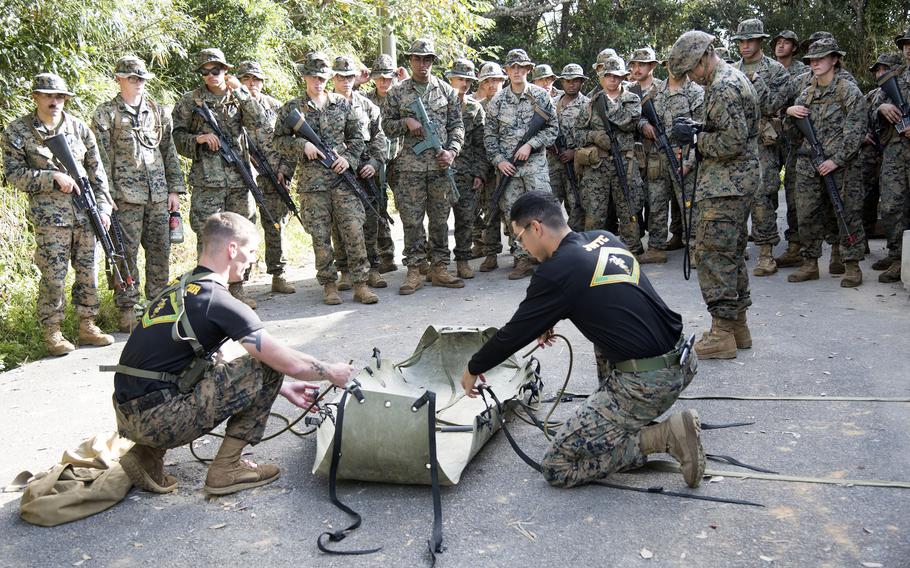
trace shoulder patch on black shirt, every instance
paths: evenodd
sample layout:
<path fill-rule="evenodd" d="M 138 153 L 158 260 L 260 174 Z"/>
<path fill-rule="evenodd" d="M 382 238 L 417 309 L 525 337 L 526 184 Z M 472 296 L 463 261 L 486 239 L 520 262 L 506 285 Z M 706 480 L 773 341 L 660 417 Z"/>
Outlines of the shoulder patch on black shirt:
<path fill-rule="evenodd" d="M 632 253 L 622 247 L 600 247 L 598 261 L 595 268 L 590 285 L 592 287 L 606 284 L 621 283 L 629 283 L 637 285 L 640 278 L 640 266 Z"/>

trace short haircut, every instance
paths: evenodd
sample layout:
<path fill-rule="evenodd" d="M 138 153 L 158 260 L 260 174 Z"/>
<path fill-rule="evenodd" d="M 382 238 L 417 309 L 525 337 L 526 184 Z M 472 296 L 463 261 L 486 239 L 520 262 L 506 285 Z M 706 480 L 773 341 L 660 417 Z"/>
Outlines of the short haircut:
<path fill-rule="evenodd" d="M 551 229 L 557 230 L 567 227 L 561 204 L 556 199 L 552 193 L 543 191 L 531 191 L 519 197 L 512 206 L 510 212 L 511 221 L 515 222 L 518 226 L 523 226 L 535 220 Z"/>
<path fill-rule="evenodd" d="M 236 242 L 240 245 L 245 245 L 258 236 L 256 226 L 246 218 L 236 213 L 230 212 L 222 212 L 211 215 L 206 221 L 202 231 L 202 237 L 203 251 L 226 245 L 232 241 Z"/>

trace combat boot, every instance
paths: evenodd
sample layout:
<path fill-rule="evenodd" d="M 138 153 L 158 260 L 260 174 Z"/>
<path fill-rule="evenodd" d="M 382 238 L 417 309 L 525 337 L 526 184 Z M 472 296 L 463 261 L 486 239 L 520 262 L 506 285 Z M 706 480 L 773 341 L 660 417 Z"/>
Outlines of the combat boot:
<path fill-rule="evenodd" d="M 777 272 L 778 268 L 776 263 L 772 255 L 772 245 L 768 244 L 760 246 L 760 254 L 756 266 L 753 270 L 753 274 L 758 277 L 769 276 Z"/>
<path fill-rule="evenodd" d="M 131 306 L 130 308 L 122 308 L 119 313 L 118 328 L 119 331 L 125 333 L 131 333 L 137 322 L 137 318 L 134 310 Z"/>
<path fill-rule="evenodd" d="M 430 274 L 432 285 L 437 286 L 451 288 L 464 288 L 464 281 L 455 277 L 447 271 L 446 264 L 435 264 Z"/>
<path fill-rule="evenodd" d="M 889 256 L 885 256 L 872 264 L 871 268 L 876 271 L 882 271 L 887 270 L 891 266 L 893 259 Z"/>
<path fill-rule="evenodd" d="M 695 343 L 695 350 L 698 355 L 699 359 L 727 359 L 736 358 L 737 354 L 737 347 L 735 338 L 733 333 L 735 320 L 730 320 L 714 316 L 711 329 L 703 334 L 701 338 Z"/>
<path fill-rule="evenodd" d="M 337 284 L 338 291 L 346 291 L 352 289 L 352 281 L 350 272 L 343 271 L 341 273 L 341 277 Z"/>
<path fill-rule="evenodd" d="M 663 263 L 667 263 L 667 255 L 665 251 L 652 248 L 650 248 L 641 255 L 637 255 L 637 259 L 640 264 Z"/>
<path fill-rule="evenodd" d="M 395 263 L 393 259 L 383 259 L 381 263 L 378 268 L 378 271 L 382 274 L 397 271 L 399 267 Z"/>
<path fill-rule="evenodd" d="M 229 291 L 233 297 L 255 310 L 257 307 L 257 302 L 251 297 L 247 296 L 242 282 L 238 282 L 229 284 Z"/>
<path fill-rule="evenodd" d="M 101 329 L 97 326 L 92 318 L 85 318 L 80 321 L 80 325 L 78 335 L 78 341 L 80 345 L 104 346 L 111 345 L 114 341 L 113 335 L 103 333 Z"/>
<path fill-rule="evenodd" d="M 354 294 L 353 296 L 354 300 L 364 304 L 376 304 L 379 300 L 378 296 L 369 290 L 366 283 L 354 283 L 353 287 L 354 289 Z"/>
<path fill-rule="evenodd" d="M 671 416 L 665 421 L 641 429 L 639 445 L 642 454 L 647 455 L 657 453 L 668 453 L 679 462 L 681 471 L 687 485 L 691 488 L 695 488 L 699 486 L 704 474 L 705 464 L 705 454 L 700 438 L 700 421 L 696 410 L 689 409 Z"/>
<path fill-rule="evenodd" d="M 489 272 L 494 270 L 498 268 L 498 259 L 496 255 L 488 255 L 482 263 L 479 268 L 480 272 Z"/>
<path fill-rule="evenodd" d="M 788 247 L 784 253 L 774 259 L 778 268 L 780 268 L 799 266 L 802 262 L 802 257 L 800 253 L 801 245 L 798 241 L 788 242 Z"/>
<path fill-rule="evenodd" d="M 456 270 L 458 278 L 467 279 L 471 279 L 475 277 L 475 274 L 473 270 L 470 266 L 468 261 L 460 260 L 462 261 L 456 261 Z"/>
<path fill-rule="evenodd" d="M 242 450 L 248 443 L 244 440 L 226 436 L 217 454 L 209 466 L 203 491 L 211 495 L 225 495 L 234 493 L 238 491 L 268 484 L 278 479 L 280 471 L 277 466 L 269 464 L 257 464 L 249 460 L 241 459 Z"/>
<path fill-rule="evenodd" d="M 419 265 L 419 270 L 420 274 L 425 278 L 425 282 L 431 282 L 432 280 L 430 267 L 429 262 L 424 262 Z"/>
<path fill-rule="evenodd" d="M 829 274 L 834 275 L 841 275 L 845 273 L 845 266 L 841 256 L 839 244 L 833 244 L 832 247 L 829 263 Z"/>
<path fill-rule="evenodd" d="M 329 282 L 323 286 L 324 290 L 324 304 L 329 305 L 338 305 L 342 303 L 342 300 L 338 292 L 337 284 L 333 282 Z"/>
<path fill-rule="evenodd" d="M 879 275 L 878 279 L 880 283 L 892 283 L 899 282 L 901 278 L 901 259 L 893 259 L 890 267 L 884 272 Z"/>
<path fill-rule="evenodd" d="M 788 276 L 788 282 L 802 282 L 812 280 L 818 280 L 819 278 L 818 260 L 815 258 L 804 258 L 802 264 L 798 270 Z"/>
<path fill-rule="evenodd" d="M 405 280 L 399 289 L 399 295 L 408 295 L 412 294 L 423 286 L 424 280 L 424 276 L 421 274 L 418 266 L 409 266 Z"/>
<path fill-rule="evenodd" d="M 733 329 L 733 333 L 737 349 L 750 349 L 752 346 L 752 340 L 751 333 L 748 326 L 747 321 L 746 311 L 743 311 L 738 314 L 737 318 L 734 322 Z"/>
<path fill-rule="evenodd" d="M 483 246 L 479 244 L 474 244 L 471 249 L 470 253 L 472 259 L 482 258 L 484 255 L 483 250 Z"/>
<path fill-rule="evenodd" d="M 172 492 L 177 489 L 177 479 L 173 476 L 165 474 L 163 459 L 166 450 L 135 444 L 127 453 L 120 458 L 120 464 L 134 486 L 149 492 L 162 494 Z"/>
<path fill-rule="evenodd" d="M 862 272 L 857 261 L 854 260 L 845 262 L 845 272 L 843 278 L 841 279 L 840 286 L 845 288 L 856 287 L 862 284 Z"/>
<path fill-rule="evenodd" d="M 367 283 L 370 287 L 375 288 L 386 288 L 388 285 L 387 281 L 381 276 L 381 272 L 377 269 L 371 269 L 368 274 L 368 278 Z"/>
<path fill-rule="evenodd" d="M 45 326 L 44 331 L 44 340 L 47 348 L 50 355 L 57 356 L 63 356 L 75 350 L 75 346 L 65 338 L 62 334 L 59 323 L 53 323 Z"/>
<path fill-rule="evenodd" d="M 666 242 L 666 251 L 672 251 L 679 250 L 685 247 L 682 238 L 680 234 L 674 234 L 671 239 Z"/>
<path fill-rule="evenodd" d="M 522 257 L 518 259 L 514 268 L 508 275 L 508 280 L 516 280 L 524 278 L 531 275 L 534 271 L 534 266 L 530 259 Z"/>
<path fill-rule="evenodd" d="M 275 293 L 286 294 L 292 294 L 296 292 L 296 289 L 280 274 L 275 274 L 272 278 L 271 291 Z"/>

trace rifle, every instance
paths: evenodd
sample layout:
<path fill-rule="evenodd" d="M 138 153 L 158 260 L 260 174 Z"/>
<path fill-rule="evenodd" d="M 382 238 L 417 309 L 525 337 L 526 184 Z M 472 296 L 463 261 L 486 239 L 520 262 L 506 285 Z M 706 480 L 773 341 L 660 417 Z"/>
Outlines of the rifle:
<path fill-rule="evenodd" d="M 568 149 L 567 146 L 565 136 L 560 132 L 555 139 L 554 146 L 558 160 L 562 163 L 566 177 L 573 195 L 575 204 L 574 211 L 578 214 L 583 213 L 583 209 L 578 183 L 573 164 L 571 162 L 563 163 L 559 156 Z"/>
<path fill-rule="evenodd" d="M 338 158 L 337 153 L 323 141 L 306 121 L 303 115 L 296 109 L 292 109 L 284 120 L 284 125 L 292 130 L 295 136 L 301 137 L 315 146 L 325 157 L 317 161 L 327 169 L 334 172 L 332 165 Z M 366 209 L 369 209 L 381 219 L 390 224 L 394 224 L 394 220 L 389 215 L 387 211 L 380 212 L 367 197 L 350 168 L 340 174 L 336 174 L 360 200 Z"/>
<path fill-rule="evenodd" d="M 442 142 L 436 133 L 424 107 L 422 100 L 418 96 L 408 107 L 416 116 L 422 127 L 424 135 L 424 140 L 413 147 L 413 151 L 419 155 L 428 149 L 433 148 L 437 155 L 444 149 Z M 450 167 L 444 170 L 450 185 L 450 194 L 449 199 L 452 204 L 457 203 L 460 199 L 460 194 L 455 183 L 454 168 Z"/>
<path fill-rule="evenodd" d="M 44 142 L 55 158 L 76 182 L 77 188 L 72 195 L 73 202 L 77 210 L 84 211 L 88 217 L 93 233 L 100 243 L 104 252 L 108 266 L 113 275 L 114 286 L 119 290 L 135 287 L 135 282 L 127 264 L 123 248 L 122 234 L 119 223 L 112 214 L 111 219 L 111 228 L 116 231 L 120 245 L 118 250 L 111 236 L 104 227 L 93 189 L 87 177 L 83 175 L 74 158 L 63 133 L 45 138 Z M 123 275 L 120 269 L 121 263 L 123 268 Z"/>
<path fill-rule="evenodd" d="M 879 78 L 878 84 L 882 91 L 893 104 L 898 107 L 902 115 L 901 121 L 893 125 L 899 134 L 902 135 L 910 128 L 910 105 L 903 97 L 897 82 L 897 77 L 903 73 L 906 68 L 905 66 L 900 66 Z"/>
<path fill-rule="evenodd" d="M 517 150 L 527 143 L 542 130 L 548 121 L 552 118 L 538 106 L 535 106 L 532 118 L 524 135 L 518 143 L 511 154 L 512 158 L 506 160 L 517 169 L 527 161 L 514 159 L 514 155 Z M 511 180 L 513 176 L 507 176 L 497 172 L 498 177 L 496 187 L 489 202 L 488 211 L 499 211 L 498 203 L 504 192 Z"/>
<path fill-rule="evenodd" d="M 672 178 L 681 189 L 684 203 L 685 203 L 685 188 L 681 170 L 681 166 L 674 153 L 662 122 L 656 112 L 653 102 L 651 92 L 643 97 L 641 102 L 642 110 L 642 114 L 655 130 L 656 134 L 655 138 L 659 148 L 663 151 L 668 160 L 671 172 Z M 686 203 L 686 208 L 690 205 Z"/>
<path fill-rule="evenodd" d="M 822 176 L 826 191 L 832 204 L 837 221 L 847 245 L 853 245 L 857 240 L 856 236 L 850 232 L 845 220 L 845 208 L 832 174 Z M 817 169 L 827 158 L 824 153 L 824 149 L 817 138 L 816 132 L 809 116 L 795 119 L 795 124 L 810 145 L 811 153 L 810 157 L 813 167 Z"/>
<path fill-rule="evenodd" d="M 615 171 L 623 194 L 630 212 L 630 221 L 636 224 L 637 218 L 626 174 L 626 166 L 621 154 L 616 134 L 611 123 L 606 116 L 606 94 L 601 93 L 598 98 L 594 103 L 594 107 L 604 126 L 606 132 L 610 140 L 610 151 Z"/>
<path fill-rule="evenodd" d="M 297 218 L 303 226 L 303 222 L 300 216 L 299 211 L 290 194 L 286 183 L 281 183 L 273 169 L 265 156 L 254 142 L 246 131 L 244 134 L 252 163 L 256 170 L 267 178 L 275 189 L 276 193 L 285 204 L 290 212 Z"/>
<path fill-rule="evenodd" d="M 255 181 L 249 168 L 245 162 L 236 152 L 231 144 L 230 139 L 224 134 L 211 110 L 205 102 L 201 101 L 194 109 L 210 127 L 219 140 L 219 147 L 218 152 L 224 161 L 233 166 L 243 179 L 248 189 L 252 194 L 259 208 L 268 221 L 277 229 L 281 228 L 266 207 L 263 194 Z"/>

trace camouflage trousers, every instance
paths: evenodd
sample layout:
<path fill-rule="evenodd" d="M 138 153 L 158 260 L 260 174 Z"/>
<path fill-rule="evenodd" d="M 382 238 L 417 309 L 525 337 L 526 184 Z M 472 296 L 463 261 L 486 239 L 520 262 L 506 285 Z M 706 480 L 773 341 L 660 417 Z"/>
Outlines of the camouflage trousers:
<path fill-rule="evenodd" d="M 665 250 L 667 246 L 670 200 L 674 198 L 673 183 L 670 177 L 669 167 L 665 165 L 666 158 L 661 155 L 655 155 L 649 154 L 646 168 L 642 170 L 643 177 L 642 184 L 643 198 L 648 207 L 647 226 L 649 248 L 657 250 Z"/>
<path fill-rule="evenodd" d="M 879 208 L 887 242 L 889 257 L 896 260 L 901 258 L 902 236 L 904 230 L 910 228 L 910 140 L 904 138 L 899 141 L 892 142 L 885 146 L 882 161 L 880 189 L 881 194 Z"/>
<path fill-rule="evenodd" d="M 755 245 L 776 245 L 781 241 L 777 225 L 776 200 L 780 185 L 780 173 L 781 167 L 777 145 L 768 146 L 760 145 L 758 153 L 762 179 L 753 197 L 751 208 L 752 230 Z"/>
<path fill-rule="evenodd" d="M 700 289 L 709 312 L 714 316 L 726 319 L 734 319 L 751 305 L 748 271 L 744 256 L 748 236 L 747 225 L 752 196 L 730 196 L 701 199 L 697 206 L 697 221 L 695 229 L 697 270 Z"/>
<path fill-rule="evenodd" d="M 548 170 L 534 171 L 526 168 L 524 172 L 519 170 L 520 175 L 513 176 L 497 203 L 499 211 L 488 211 L 489 216 L 486 222 L 483 235 L 484 253 L 487 256 L 495 255 L 502 250 L 502 244 L 500 218 L 509 229 L 509 243 L 515 259 L 531 259 L 530 253 L 514 243 L 514 238 L 511 232 L 511 223 L 510 212 L 513 205 L 520 196 L 531 191 L 540 191 L 551 192 Z M 498 181 L 500 175 L 496 176 L 490 197 L 491 201 L 495 192 L 495 185 Z"/>
<path fill-rule="evenodd" d="M 211 364 L 204 373 L 204 377 L 191 392 L 184 394 L 167 389 L 153 392 L 121 404 L 113 400 L 119 434 L 137 443 L 155 448 L 170 449 L 185 445 L 210 432 L 227 419 L 225 434 L 255 445 L 262 439 L 270 411 L 283 382 L 283 375 L 248 355 L 244 355 L 227 363 Z"/>
<path fill-rule="evenodd" d="M 786 215 L 787 227 L 784 233 L 784 237 L 787 242 L 800 242 L 796 195 L 796 150 L 794 145 L 793 150 L 788 152 L 787 144 L 783 143 L 779 149 L 781 163 L 785 164 L 784 169 L 784 178 L 783 182 L 787 209 Z M 791 145 L 796 144 L 796 142 L 791 142 Z"/>
<path fill-rule="evenodd" d="M 559 429 L 541 463 L 543 476 L 552 486 L 571 487 L 604 478 L 612 473 L 644 466 L 646 459 L 640 448 L 640 430 L 672 407 L 681 393 L 691 382 L 697 371 L 697 356 L 692 351 L 684 369 L 678 365 L 650 372 L 622 372 L 614 368 L 595 347 L 600 385 L 597 391 L 587 398 L 580 409 Z M 671 353 L 677 354 L 681 343 Z"/>
<path fill-rule="evenodd" d="M 497 222 L 501 224 L 502 217 L 498 210 L 491 213 L 489 210 L 489 202 L 495 189 L 496 183 L 496 175 L 490 170 L 489 176 L 477 194 L 476 198 L 477 204 L 472 232 L 472 239 L 474 244 L 484 250 L 484 244 L 483 235 L 490 220 L 492 215 L 497 216 Z M 502 250 L 502 244 L 500 239 L 497 245 L 493 245 L 491 254 L 499 254 Z"/>
<path fill-rule="evenodd" d="M 197 255 L 202 253 L 202 229 L 207 219 L 212 215 L 223 211 L 237 213 L 255 222 L 256 213 L 252 196 L 246 188 L 202 187 L 194 187 L 191 192 L 190 225 L 197 237 Z"/>
<path fill-rule="evenodd" d="M 637 213 L 641 208 L 641 181 L 639 172 L 632 159 L 627 158 L 627 178 L 629 185 L 631 205 L 623 192 L 618 178 L 613 170 L 613 163 L 605 158 L 600 165 L 594 168 L 587 168 L 581 181 L 580 186 L 585 214 L 584 231 L 607 229 L 608 210 L 612 204 L 616 211 L 621 239 L 627 248 L 636 255 L 643 252 L 637 219 Z M 634 215 L 636 220 L 632 220 Z"/>
<path fill-rule="evenodd" d="M 337 268 L 333 263 L 336 255 L 332 245 L 333 226 L 337 225 L 339 238 L 343 249 L 347 254 L 347 262 L 354 283 L 366 282 L 369 269 L 363 231 L 363 226 L 366 218 L 362 202 L 349 190 L 338 187 L 329 190 L 305 192 L 300 194 L 302 213 L 306 231 L 311 235 L 317 273 L 317 281 L 322 285 L 337 281 Z"/>
<path fill-rule="evenodd" d="M 855 161 L 835 170 L 832 174 L 844 205 L 846 226 L 857 239 L 853 245 L 847 246 L 843 241 L 845 236 L 840 229 L 822 177 L 817 175 L 807 176 L 801 172 L 797 172 L 796 189 L 797 207 L 802 248 L 801 255 L 806 258 L 820 258 L 822 253 L 822 244 L 828 235 L 839 235 L 835 242 L 840 242 L 843 261 L 860 260 L 864 257 L 865 236 L 862 224 L 862 195 L 863 189 L 860 178 L 861 172 Z"/>
<path fill-rule="evenodd" d="M 878 210 L 880 195 L 880 186 L 881 156 L 873 145 L 864 144 L 861 148 L 858 159 L 860 165 L 863 190 L 863 200 L 862 215 L 864 230 L 867 236 L 871 233 L 878 218 Z"/>
<path fill-rule="evenodd" d="M 260 215 L 260 219 L 264 233 L 264 255 L 268 274 L 278 276 L 283 274 L 287 261 L 284 251 L 283 240 L 283 234 L 291 217 L 287 206 L 275 190 L 268 178 L 258 175 L 257 182 L 262 191 L 267 210 L 278 224 L 277 228 L 267 220 L 264 214 Z"/>
<path fill-rule="evenodd" d="M 443 171 L 398 171 L 397 176 L 397 185 L 395 189 L 395 199 L 404 230 L 404 255 L 403 262 L 407 267 L 418 266 L 428 260 L 432 265 L 441 264 L 448 264 L 450 256 L 448 244 L 448 218 L 451 207 L 448 198 L 451 184 Z M 428 231 L 424 226 L 424 218 L 428 218 Z"/>
<path fill-rule="evenodd" d="M 169 214 L 166 200 L 156 203 L 136 204 L 118 203 L 117 215 L 123 232 L 126 263 L 134 277 L 139 281 L 137 265 L 138 251 L 140 242 L 145 253 L 145 277 L 144 291 L 147 299 L 155 298 L 164 288 L 169 280 L 169 263 L 171 246 L 169 228 Z M 130 289 L 114 291 L 114 302 L 119 309 L 131 309 L 140 301 L 139 287 L 134 287 Z"/>
<path fill-rule="evenodd" d="M 571 188 L 569 180 L 566 174 L 565 166 L 555 155 L 548 152 L 548 159 L 550 183 L 554 196 L 563 204 L 568 216 L 568 224 L 571 229 L 575 231 L 584 231 L 584 213 L 580 203 L 576 206 L 575 192 Z M 574 165 L 570 162 L 568 166 L 574 168 Z M 580 197 L 580 187 L 579 192 Z"/>
<path fill-rule="evenodd" d="M 456 261 L 464 261 L 471 260 L 472 237 L 476 213 L 478 205 L 477 200 L 477 193 L 473 187 L 473 175 L 456 174 L 456 184 L 459 190 L 460 198 L 458 202 L 452 206 L 454 218 L 454 230 L 455 246 L 453 252 Z"/>
<path fill-rule="evenodd" d="M 392 239 L 389 224 L 378 217 L 369 209 L 365 209 L 365 222 L 363 228 L 365 247 L 370 269 L 377 269 L 382 260 L 394 262 L 394 243 Z M 347 252 L 342 243 L 336 224 L 332 226 L 332 237 L 335 253 L 335 266 L 338 271 L 348 272 L 348 261 Z M 370 203 L 379 210 L 380 206 L 377 200 L 370 197 Z"/>
<path fill-rule="evenodd" d="M 36 245 L 34 261 L 41 274 L 37 297 L 37 315 L 42 326 L 61 323 L 64 319 L 65 283 L 69 265 L 75 269 L 75 279 L 72 289 L 72 301 L 76 314 L 80 319 L 96 317 L 100 307 L 97 291 L 96 241 L 94 234 L 87 223 L 74 226 L 40 226 L 34 228 Z"/>

